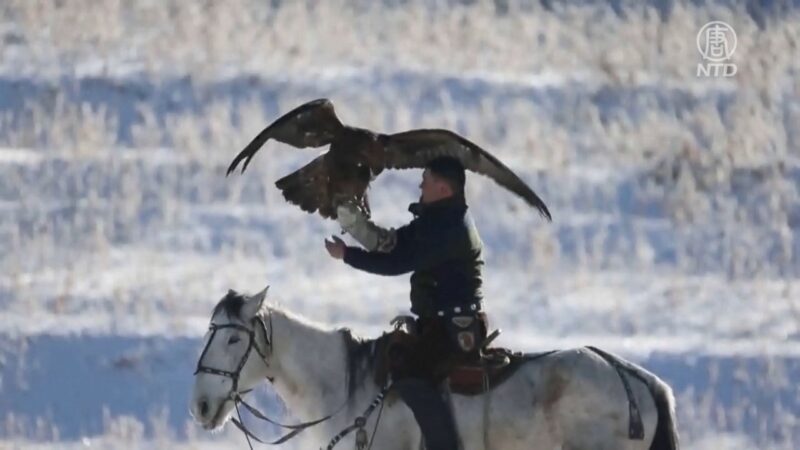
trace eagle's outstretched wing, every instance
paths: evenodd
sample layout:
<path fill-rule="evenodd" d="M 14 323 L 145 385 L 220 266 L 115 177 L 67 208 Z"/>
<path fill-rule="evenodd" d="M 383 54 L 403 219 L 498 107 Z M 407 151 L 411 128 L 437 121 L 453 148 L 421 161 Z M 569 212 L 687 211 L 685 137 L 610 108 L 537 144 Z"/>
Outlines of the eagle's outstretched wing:
<path fill-rule="evenodd" d="M 298 206 L 304 211 L 312 213 L 318 210 L 325 217 L 330 217 L 331 193 L 328 189 L 328 180 L 327 165 L 324 160 L 325 156 L 320 155 L 309 163 L 298 170 L 280 179 L 275 183 L 287 201 Z"/>
<path fill-rule="evenodd" d="M 437 157 L 446 156 L 458 158 L 467 170 L 482 174 L 489 177 L 502 186 L 521 197 L 529 204 L 538 209 L 541 215 L 551 221 L 551 216 L 547 207 L 541 199 L 515 174 L 498 159 L 472 142 L 453 132 L 441 129 L 420 129 L 384 136 L 386 140 L 384 159 L 386 168 L 398 169 L 413 168 L 424 168 L 429 161 Z"/>
<path fill-rule="evenodd" d="M 327 99 L 319 99 L 303 104 L 282 116 L 259 133 L 234 159 L 227 170 L 227 175 L 234 171 L 243 159 L 242 173 L 246 169 L 254 155 L 267 140 L 272 139 L 300 148 L 313 147 L 319 147 L 330 144 L 344 127 L 336 116 L 331 102 Z"/>

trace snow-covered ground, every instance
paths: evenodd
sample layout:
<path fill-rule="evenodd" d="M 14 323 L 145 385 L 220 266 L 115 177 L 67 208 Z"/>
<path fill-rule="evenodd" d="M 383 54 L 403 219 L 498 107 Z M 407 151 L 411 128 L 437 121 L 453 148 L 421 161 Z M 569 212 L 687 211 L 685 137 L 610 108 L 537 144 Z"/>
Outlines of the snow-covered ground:
<path fill-rule="evenodd" d="M 800 20 L 796 1 L 782 10 L 771 1 L 740 8 L 736 2 L 669 2 L 589 1 L 570 7 L 550 3 L 392 2 L 370 7 L 351 0 L 340 11 L 329 4 L 231 1 L 220 7 L 110 2 L 89 9 L 79 1 L 56 6 L 47 1 L 10 0 L 0 12 L 0 448 L 243 448 L 244 438 L 230 430 L 212 437 L 191 423 L 187 409 L 191 375 L 211 309 L 229 288 L 253 293 L 269 283 L 273 302 L 320 322 L 348 326 L 364 336 L 378 335 L 408 304 L 408 277 L 376 278 L 350 270 L 326 256 L 321 240 L 339 231 L 335 225 L 286 204 L 272 183 L 316 154 L 271 143 L 256 158 L 244 176 L 223 176 L 230 160 L 247 141 L 280 113 L 314 97 L 330 97 L 344 123 L 389 132 L 418 127 L 446 127 L 460 132 L 504 160 L 544 198 L 554 215 L 552 224 L 488 180 L 470 174 L 467 196 L 486 247 L 485 294 L 493 325 L 504 329 L 498 344 L 531 351 L 591 344 L 624 354 L 665 379 L 676 389 L 683 442 L 691 449 L 792 449 L 800 447 L 800 191 Z M 728 80 L 697 79 L 695 37 L 700 25 L 713 18 L 731 21 L 739 34 L 738 77 Z M 411 218 L 404 206 L 417 198 L 418 170 L 383 174 L 372 186 L 371 201 L 377 222 L 397 226 Z M 257 397 L 266 410 L 281 415 L 282 407 L 267 386 Z M 308 26 L 302 38 L 289 31 Z"/>

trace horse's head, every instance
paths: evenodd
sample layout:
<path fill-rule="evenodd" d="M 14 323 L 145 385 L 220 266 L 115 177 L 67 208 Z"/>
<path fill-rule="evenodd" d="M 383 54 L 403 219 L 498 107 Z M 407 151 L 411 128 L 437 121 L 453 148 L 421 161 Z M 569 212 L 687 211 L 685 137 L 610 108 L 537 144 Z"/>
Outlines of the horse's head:
<path fill-rule="evenodd" d="M 270 376 L 270 370 L 267 359 L 271 352 L 271 324 L 267 314 L 262 311 L 267 288 L 254 296 L 249 297 L 230 291 L 215 307 L 208 332 L 205 338 L 205 345 L 199 358 L 196 371 L 190 410 L 196 421 L 206 429 L 216 429 L 223 425 L 229 418 L 237 397 L 250 391 L 263 379 Z"/>

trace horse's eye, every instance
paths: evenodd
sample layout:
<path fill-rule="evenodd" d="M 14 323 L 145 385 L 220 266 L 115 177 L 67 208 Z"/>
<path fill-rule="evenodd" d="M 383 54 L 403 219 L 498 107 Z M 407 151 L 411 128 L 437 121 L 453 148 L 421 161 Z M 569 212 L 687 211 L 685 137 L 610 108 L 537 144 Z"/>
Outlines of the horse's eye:
<path fill-rule="evenodd" d="M 228 345 L 231 345 L 239 342 L 240 341 L 240 337 L 238 336 L 231 336 L 228 341 Z"/>

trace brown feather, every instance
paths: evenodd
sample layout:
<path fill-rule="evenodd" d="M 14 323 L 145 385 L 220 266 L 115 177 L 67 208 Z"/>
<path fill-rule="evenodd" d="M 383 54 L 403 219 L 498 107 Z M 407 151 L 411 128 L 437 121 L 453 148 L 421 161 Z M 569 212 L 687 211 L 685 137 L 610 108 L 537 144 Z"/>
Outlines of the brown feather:
<path fill-rule="evenodd" d="M 330 198 L 328 186 L 329 177 L 324 155 L 321 155 L 305 166 L 290 174 L 278 180 L 275 184 L 281 191 L 285 199 L 291 203 L 300 206 L 302 210 L 312 213 L 319 210 L 324 217 L 331 217 L 329 210 Z"/>
<path fill-rule="evenodd" d="M 288 144 L 297 148 L 318 147 L 330 144 L 337 137 L 343 126 L 336 116 L 331 102 L 326 99 L 318 99 L 304 104 L 283 115 L 263 130 L 234 158 L 227 171 L 227 175 L 234 171 L 240 162 L 244 160 L 242 172 L 244 172 L 255 154 L 269 139 L 273 139 Z"/>
<path fill-rule="evenodd" d="M 466 169 L 488 176 L 497 183 L 521 197 L 532 206 L 536 207 L 545 218 L 551 221 L 551 214 L 542 200 L 510 169 L 495 157 L 470 141 L 457 134 L 447 130 L 439 129 L 419 129 L 386 136 L 385 153 L 385 163 L 387 168 L 397 169 L 414 168 L 424 168 L 429 161 L 437 157 L 446 156 L 458 158 Z"/>
<path fill-rule="evenodd" d="M 424 168 L 430 160 L 440 156 L 449 156 L 459 159 L 466 169 L 488 176 L 502 186 L 517 194 L 539 210 L 542 215 L 550 220 L 550 213 L 540 198 L 515 174 L 499 160 L 473 143 L 455 133 L 445 130 L 415 130 L 389 135 L 375 133 L 369 130 L 345 126 L 336 117 L 332 103 L 326 99 L 319 99 L 302 105 L 279 118 L 260 133 L 235 157 L 228 169 L 228 175 L 244 160 L 243 172 L 259 148 L 271 138 L 299 148 L 329 146 L 329 151 L 318 157 L 302 168 L 278 180 L 276 185 L 288 201 L 311 213 L 317 211 L 325 218 L 336 218 L 336 207 L 345 202 L 353 202 L 369 215 L 369 205 L 366 193 L 371 180 L 385 169 Z"/>

